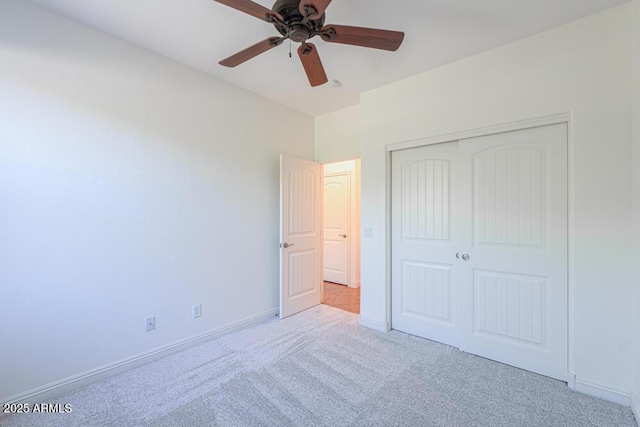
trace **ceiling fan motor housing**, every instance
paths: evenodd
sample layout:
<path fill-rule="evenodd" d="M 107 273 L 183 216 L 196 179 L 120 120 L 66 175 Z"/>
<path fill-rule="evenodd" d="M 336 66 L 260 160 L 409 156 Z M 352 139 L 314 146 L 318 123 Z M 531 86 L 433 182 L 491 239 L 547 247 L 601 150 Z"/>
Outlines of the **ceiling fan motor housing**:
<path fill-rule="evenodd" d="M 274 22 L 274 25 L 278 32 L 284 36 L 288 35 L 294 42 L 303 42 L 312 37 L 315 33 L 320 31 L 324 25 L 325 19 L 325 13 L 320 18 L 313 20 L 309 20 L 303 24 L 304 18 L 299 9 L 300 0 L 277 0 L 271 10 L 276 12 L 282 16 L 285 25 L 279 22 Z"/>

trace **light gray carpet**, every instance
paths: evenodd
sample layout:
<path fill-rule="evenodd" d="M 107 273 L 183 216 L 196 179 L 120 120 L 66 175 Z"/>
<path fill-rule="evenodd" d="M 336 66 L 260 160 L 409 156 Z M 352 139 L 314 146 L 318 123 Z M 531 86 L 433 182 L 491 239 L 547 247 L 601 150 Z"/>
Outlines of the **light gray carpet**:
<path fill-rule="evenodd" d="M 464 353 L 450 347 L 398 332 L 378 333 L 359 326 L 356 315 L 326 306 L 319 306 L 287 319 L 269 321 L 253 328 L 230 334 L 177 354 L 59 397 L 55 402 L 72 404 L 72 414 L 23 414 L 0 418 L 2 427 L 23 426 L 401 426 L 636 426 L 631 409 L 571 391 L 564 383 Z"/>

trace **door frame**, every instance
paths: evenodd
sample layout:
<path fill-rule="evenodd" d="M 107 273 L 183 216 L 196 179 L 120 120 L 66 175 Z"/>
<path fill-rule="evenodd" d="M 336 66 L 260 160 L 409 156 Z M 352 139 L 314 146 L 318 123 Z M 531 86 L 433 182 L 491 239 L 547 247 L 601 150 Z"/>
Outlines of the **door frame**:
<path fill-rule="evenodd" d="M 386 158 L 386 222 L 385 226 L 386 248 L 386 329 L 391 330 L 392 292 L 392 247 L 391 232 L 392 228 L 391 217 L 392 204 L 391 169 L 392 153 L 395 151 L 483 136 L 515 131 L 556 124 L 566 124 L 568 132 L 567 139 L 567 173 L 568 179 L 567 198 L 568 202 L 567 257 L 567 368 L 568 386 L 572 389 L 576 389 L 575 372 L 575 353 L 574 314 L 575 306 L 574 302 L 575 290 L 574 255 L 575 193 L 574 160 L 575 146 L 572 111 L 565 112 L 477 128 L 395 143 L 385 144 Z"/>

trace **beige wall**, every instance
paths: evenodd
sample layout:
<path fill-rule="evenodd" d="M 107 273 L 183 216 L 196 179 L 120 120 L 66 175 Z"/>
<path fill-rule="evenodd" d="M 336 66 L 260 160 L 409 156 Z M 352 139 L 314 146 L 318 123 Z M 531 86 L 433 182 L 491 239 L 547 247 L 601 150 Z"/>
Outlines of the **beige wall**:
<path fill-rule="evenodd" d="M 640 423 L 640 0 L 636 0 L 632 3 L 634 8 L 633 21 L 633 112 L 634 166 L 634 218 L 635 222 L 634 243 L 634 265 L 635 269 L 634 286 L 635 291 L 634 306 L 634 327 L 635 347 L 634 360 L 635 364 L 634 377 L 634 409 L 637 421 Z"/>
<path fill-rule="evenodd" d="M 581 390 L 623 403 L 630 404 L 632 355 L 632 266 L 631 71 L 631 8 L 625 5 L 364 94 L 361 98 L 363 135 L 362 158 L 362 228 L 373 228 L 373 238 L 362 238 L 362 323 L 382 329 L 389 327 L 387 248 L 387 160 L 385 145 L 565 112 L 572 113 L 570 166 L 571 240 L 570 286 L 571 290 L 570 368 Z"/>
<path fill-rule="evenodd" d="M 319 116 L 315 118 L 315 158 L 317 162 L 324 163 L 335 162 L 360 158 L 361 154 L 362 134 L 362 119 L 359 105 L 355 105 L 338 111 Z"/>
<path fill-rule="evenodd" d="M 0 401 L 87 374 L 251 318 L 275 312 L 278 302 L 279 153 L 313 159 L 313 119 L 184 66 L 21 1 L 0 1 L 0 299 Z M 157 329 L 149 334 L 144 331 L 144 317 L 156 315 Z M 191 306 L 202 303 L 202 318 L 191 320 Z"/>

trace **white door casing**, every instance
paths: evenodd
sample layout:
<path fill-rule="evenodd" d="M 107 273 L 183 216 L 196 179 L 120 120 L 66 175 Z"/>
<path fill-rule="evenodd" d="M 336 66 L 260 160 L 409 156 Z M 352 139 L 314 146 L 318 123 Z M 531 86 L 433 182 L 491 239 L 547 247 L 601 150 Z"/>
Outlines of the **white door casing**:
<path fill-rule="evenodd" d="M 349 262 L 351 235 L 349 224 L 350 210 L 351 176 L 347 173 L 338 173 L 336 174 L 325 174 L 324 179 L 323 201 L 324 209 L 323 221 L 324 227 L 324 244 L 323 248 L 324 270 L 324 281 L 347 285 L 349 280 Z"/>
<path fill-rule="evenodd" d="M 392 328 L 457 346 L 462 350 L 563 380 L 567 377 L 567 125 L 559 124 L 392 152 Z M 437 218 L 448 218 L 449 236 L 442 220 L 440 230 L 435 226 Z M 436 173 L 449 168 L 449 182 L 445 173 Z"/>
<path fill-rule="evenodd" d="M 313 162 L 281 155 L 280 160 L 280 301 L 279 317 L 284 318 L 314 306 L 320 304 L 322 295 L 322 165 Z"/>

